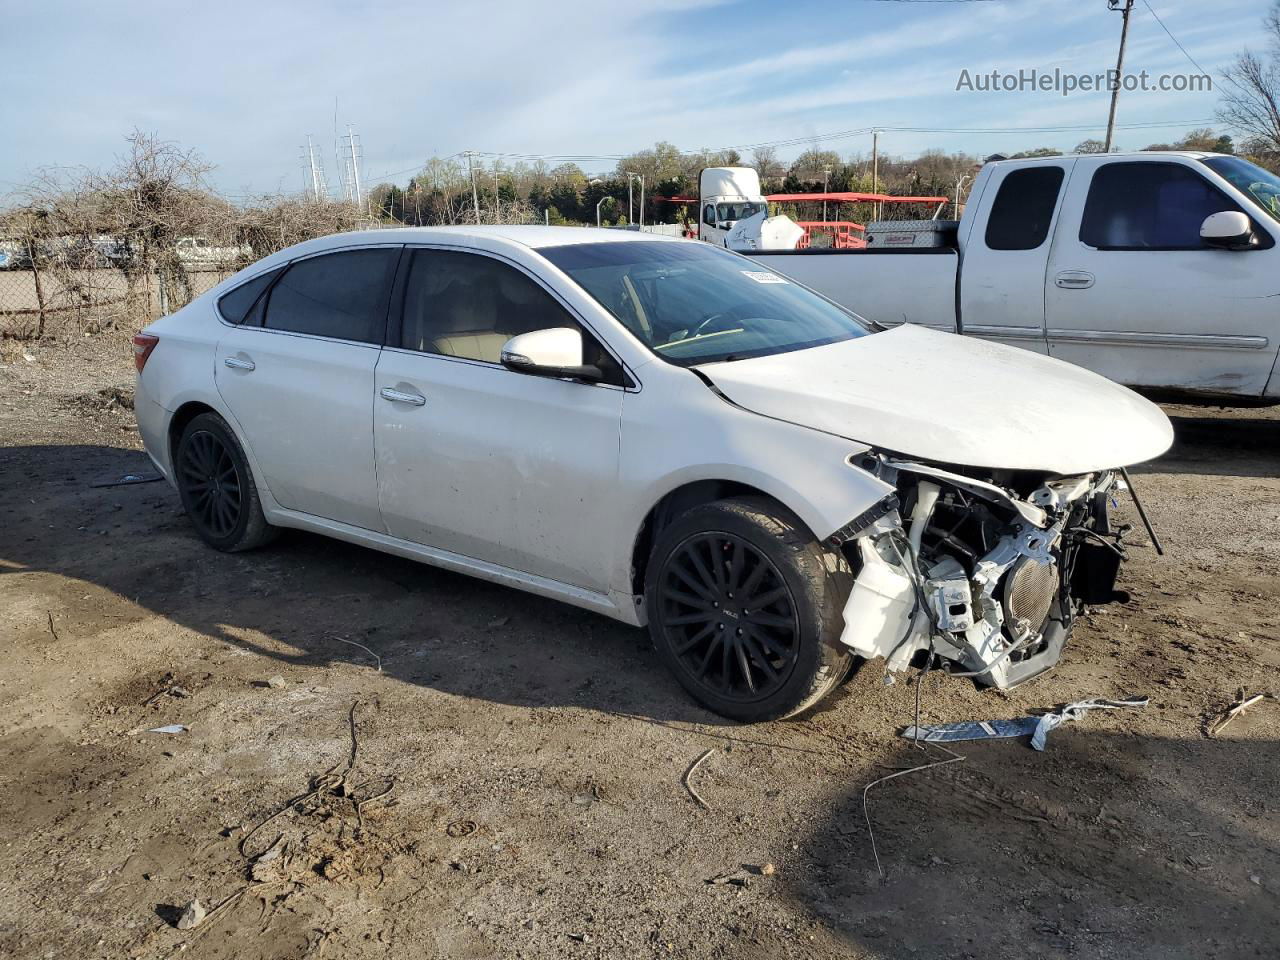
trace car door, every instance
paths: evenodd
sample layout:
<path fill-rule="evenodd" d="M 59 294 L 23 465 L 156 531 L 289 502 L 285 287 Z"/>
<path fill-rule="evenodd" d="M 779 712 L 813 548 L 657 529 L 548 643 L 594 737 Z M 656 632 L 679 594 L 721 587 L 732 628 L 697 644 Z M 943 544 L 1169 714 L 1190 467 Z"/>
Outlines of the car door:
<path fill-rule="evenodd" d="M 270 494 L 282 507 L 368 529 L 382 530 L 374 468 L 372 417 L 375 368 L 384 334 L 391 283 L 401 246 L 360 247 L 294 260 L 264 291 L 242 321 L 228 328 L 217 345 L 215 375 L 217 387 L 251 449 Z"/>
<path fill-rule="evenodd" d="M 1272 234 L 1255 221 L 1259 245 L 1245 252 L 1210 248 L 1199 239 L 1200 226 L 1207 215 L 1242 207 L 1201 171 L 1195 159 L 1112 159 L 1080 158 L 1068 187 L 1064 222 L 1080 225 L 1055 239 L 1045 289 L 1047 332 L 1051 355 L 1084 366 L 1127 385 L 1220 395 L 1256 396 L 1262 393 L 1276 354 L 1275 297 L 1280 264 Z"/>
<path fill-rule="evenodd" d="M 1062 188 L 1072 161 L 1066 159 L 1013 168 L 994 167 L 978 205 L 986 214 L 975 218 L 973 232 L 967 239 L 960 280 L 960 317 L 963 333 L 1015 345 L 1041 353 L 1047 352 L 1044 330 L 1044 279 L 1050 242 L 1059 212 Z"/>
<path fill-rule="evenodd" d="M 586 329 L 587 362 L 602 366 L 608 382 L 597 384 L 534 376 L 509 370 L 499 362 L 501 347 L 511 335 L 553 327 L 583 327 L 556 297 L 515 264 L 482 252 L 410 247 L 401 308 L 377 367 L 374 427 L 379 501 L 386 530 L 396 537 L 591 590 L 606 591 L 614 546 L 611 539 L 612 492 L 616 486 L 624 376 L 619 364 Z"/>

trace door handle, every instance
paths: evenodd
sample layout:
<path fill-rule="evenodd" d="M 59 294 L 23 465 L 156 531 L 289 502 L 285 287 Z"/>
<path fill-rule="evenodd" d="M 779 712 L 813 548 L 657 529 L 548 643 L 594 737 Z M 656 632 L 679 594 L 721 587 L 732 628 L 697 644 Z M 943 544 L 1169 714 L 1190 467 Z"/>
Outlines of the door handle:
<path fill-rule="evenodd" d="M 390 388 L 382 388 L 379 395 L 385 400 L 398 403 L 404 403 L 416 406 L 425 406 L 426 398 L 420 394 L 404 392 Z"/>
<path fill-rule="evenodd" d="M 1055 278 L 1055 283 L 1059 288 L 1070 289 L 1082 289 L 1092 287 L 1095 281 L 1094 275 L 1086 271 L 1070 270 L 1058 273 Z"/>
<path fill-rule="evenodd" d="M 252 371 L 256 368 L 253 361 L 236 357 L 228 357 L 224 359 L 224 365 L 230 368 L 248 371 Z"/>

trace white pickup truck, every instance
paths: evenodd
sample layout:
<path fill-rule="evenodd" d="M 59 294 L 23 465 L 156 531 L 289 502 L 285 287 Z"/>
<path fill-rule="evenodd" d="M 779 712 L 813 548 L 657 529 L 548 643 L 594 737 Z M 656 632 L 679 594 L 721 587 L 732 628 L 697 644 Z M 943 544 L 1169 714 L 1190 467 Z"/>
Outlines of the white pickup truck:
<path fill-rule="evenodd" d="M 867 249 L 762 250 L 748 255 L 884 326 L 906 322 L 1012 344 L 1069 361 L 1158 397 L 1194 399 L 1237 405 L 1280 403 L 1280 373 L 1275 373 L 1280 327 L 1280 178 L 1238 157 L 1194 152 L 1150 152 L 990 161 L 980 170 L 953 241 L 931 247 L 879 247 L 869 227 Z"/>

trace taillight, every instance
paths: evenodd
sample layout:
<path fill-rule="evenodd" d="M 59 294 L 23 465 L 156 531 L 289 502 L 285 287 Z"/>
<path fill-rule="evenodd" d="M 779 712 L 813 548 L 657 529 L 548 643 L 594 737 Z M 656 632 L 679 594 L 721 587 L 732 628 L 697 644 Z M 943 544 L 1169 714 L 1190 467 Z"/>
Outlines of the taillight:
<path fill-rule="evenodd" d="M 159 341 L 158 336 L 142 333 L 138 333 L 132 339 L 136 369 L 141 373 L 150 355 Z"/>

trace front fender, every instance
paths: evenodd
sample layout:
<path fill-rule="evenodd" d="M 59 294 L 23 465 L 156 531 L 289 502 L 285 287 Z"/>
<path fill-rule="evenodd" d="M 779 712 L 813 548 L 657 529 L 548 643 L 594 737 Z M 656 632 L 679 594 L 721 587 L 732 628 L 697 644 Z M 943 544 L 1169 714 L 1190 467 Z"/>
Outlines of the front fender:
<path fill-rule="evenodd" d="M 866 445 L 753 413 L 731 404 L 692 377 L 693 389 L 678 390 L 679 396 L 649 390 L 627 397 L 624 407 L 619 477 L 628 493 L 618 519 L 616 565 L 609 582 L 617 592 L 631 592 L 631 551 L 651 510 L 668 494 L 692 482 L 715 480 L 746 484 L 776 499 L 799 516 L 818 540 L 823 540 L 896 489 L 850 462 L 850 458 L 869 449 Z M 683 421 L 676 430 L 668 417 L 675 410 Z"/>

